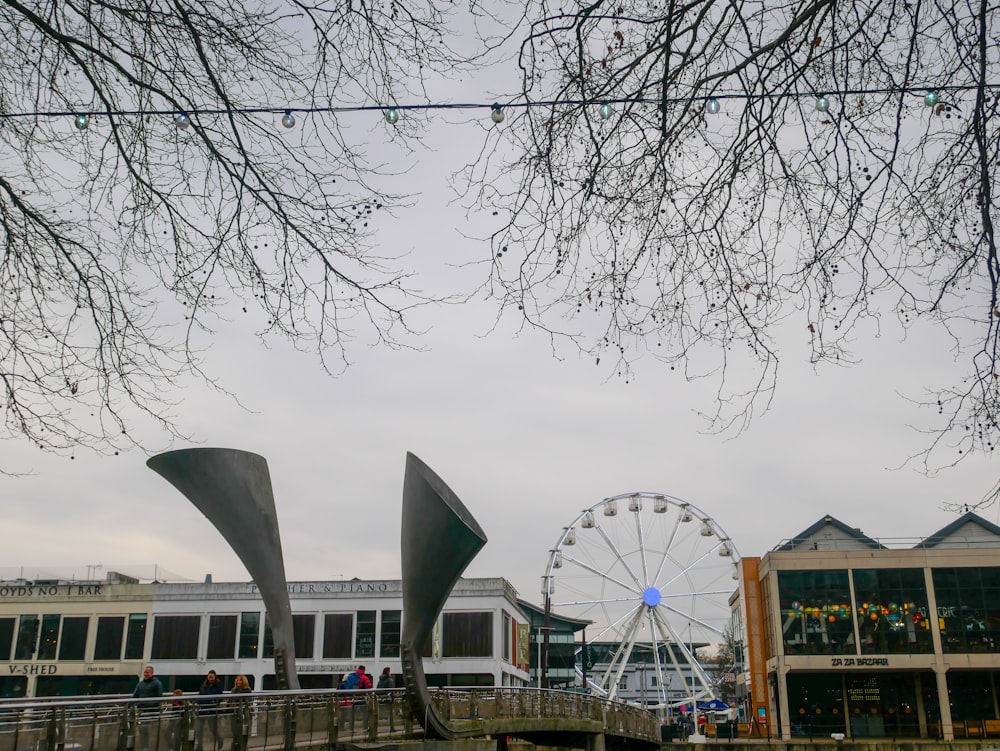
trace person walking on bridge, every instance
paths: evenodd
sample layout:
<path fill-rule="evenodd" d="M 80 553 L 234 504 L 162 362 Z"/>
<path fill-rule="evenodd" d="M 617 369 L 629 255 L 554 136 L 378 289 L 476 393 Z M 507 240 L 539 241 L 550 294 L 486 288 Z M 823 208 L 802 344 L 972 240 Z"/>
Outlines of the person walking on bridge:
<path fill-rule="evenodd" d="M 201 698 L 197 699 L 198 709 L 196 751 L 204 751 L 204 737 L 206 729 L 210 735 L 210 745 L 214 743 L 214 750 L 222 749 L 222 739 L 219 734 L 218 721 L 219 703 L 223 688 L 222 681 L 218 680 L 215 670 L 210 670 L 200 688 L 198 693 Z"/>

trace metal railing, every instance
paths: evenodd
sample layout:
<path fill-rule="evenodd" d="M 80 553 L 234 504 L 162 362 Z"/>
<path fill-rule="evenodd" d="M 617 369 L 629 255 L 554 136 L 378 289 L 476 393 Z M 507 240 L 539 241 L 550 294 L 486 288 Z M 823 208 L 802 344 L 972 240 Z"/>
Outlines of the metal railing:
<path fill-rule="evenodd" d="M 228 749 L 239 751 L 303 748 L 413 736 L 415 730 L 406 712 L 401 690 L 352 692 L 322 691 L 272 692 L 244 695 L 224 695 L 217 701 L 207 701 L 194 695 L 174 696 L 152 699 L 75 697 L 32 701 L 0 701 L 0 751 L 180 751 Z"/>
<path fill-rule="evenodd" d="M 324 690 L 265 692 L 207 698 L 191 694 L 139 700 L 128 697 L 63 697 L 28 700 L 0 700 L 0 751 L 208 751 L 331 747 L 339 743 L 370 742 L 422 737 L 422 727 L 411 718 L 402 689 L 353 691 Z M 659 722 L 653 714 L 638 707 L 578 693 L 549 690 L 492 687 L 432 690 L 432 701 L 447 719 L 481 721 L 485 732 L 515 732 L 543 727 L 546 721 L 580 721 L 580 725 L 601 727 L 607 734 L 649 741 L 659 741 Z"/>

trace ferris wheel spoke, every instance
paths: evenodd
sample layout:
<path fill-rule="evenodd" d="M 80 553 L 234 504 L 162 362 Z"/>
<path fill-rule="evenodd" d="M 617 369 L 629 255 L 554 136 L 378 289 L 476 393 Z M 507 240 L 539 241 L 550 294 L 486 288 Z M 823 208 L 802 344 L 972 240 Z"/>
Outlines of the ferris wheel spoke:
<path fill-rule="evenodd" d="M 674 544 L 682 523 L 682 515 L 687 512 L 683 509 L 675 518 L 671 532 L 668 538 L 655 575 L 651 581 L 655 582 L 659 580 Z"/>
<path fill-rule="evenodd" d="M 649 612 L 651 620 L 657 627 L 665 645 L 670 665 L 673 673 L 681 684 L 687 687 L 687 681 L 674 649 L 674 644 L 682 645 L 667 622 L 662 618 L 657 610 L 653 609 Z M 659 659 L 659 654 L 657 650 L 657 670 L 658 682 L 664 685 L 668 685 L 669 681 L 664 680 L 664 667 Z M 664 691 L 664 704 L 669 706 L 669 698 Z M 684 649 L 684 653 L 688 655 L 688 662 L 690 665 L 690 654 Z"/>
<path fill-rule="evenodd" d="M 728 597 L 732 593 L 732 589 L 727 589 L 723 590 L 699 590 L 696 592 L 691 591 L 687 592 L 671 592 L 663 595 L 663 599 L 674 598 L 681 598 L 694 596 L 715 595 L 724 595 Z"/>
<path fill-rule="evenodd" d="M 683 641 L 678 638 L 677 643 L 682 652 L 686 657 L 690 670 L 695 676 L 710 695 L 714 695 L 709 679 L 701 665 L 693 648 L 685 646 Z M 662 614 L 657 613 L 656 616 L 672 635 L 674 630 L 668 626 L 666 620 L 662 618 Z"/>
<path fill-rule="evenodd" d="M 620 642 L 618 648 L 605 673 L 603 681 L 609 687 L 609 698 L 614 699 L 617 695 L 617 688 L 620 683 L 622 675 L 626 667 L 634 645 L 634 638 L 642 619 L 642 608 L 637 608 L 628 625 L 627 629 Z M 614 679 L 610 680 L 611 673 L 614 673 Z"/>
<path fill-rule="evenodd" d="M 595 575 L 604 580 L 617 585 L 627 591 L 639 591 L 639 590 L 612 576 L 606 571 L 602 571 L 594 565 L 588 563 L 580 560 L 574 557 L 563 554 L 562 559 L 563 563 L 571 563 Z"/>
<path fill-rule="evenodd" d="M 645 530 L 642 522 L 641 509 L 642 498 L 638 496 L 637 509 L 633 514 L 635 519 L 636 531 L 640 556 L 641 582 L 637 582 L 641 590 L 645 589 L 649 584 L 645 538 Z"/>
<path fill-rule="evenodd" d="M 704 562 L 707 558 L 721 546 L 721 540 L 719 543 L 689 563 L 683 566 L 679 565 L 679 570 L 669 579 L 663 583 L 662 587 L 665 588 L 669 586 L 678 579 L 688 573 L 700 563 Z"/>
<path fill-rule="evenodd" d="M 600 630 L 596 636 L 591 639 L 588 643 L 602 642 L 609 634 L 617 635 L 617 630 L 619 625 L 635 615 L 642 610 L 641 605 L 636 605 L 636 607 L 627 612 L 617 619 Z"/>
<path fill-rule="evenodd" d="M 627 557 L 623 555 L 619 548 L 610 538 L 604 530 L 602 525 L 595 525 L 595 528 L 600 536 L 604 541 L 612 555 L 614 555 L 634 582 L 637 589 L 642 590 L 643 586 L 639 579 L 633 570 L 628 561 Z"/>
<path fill-rule="evenodd" d="M 724 630 L 695 616 L 691 613 L 686 613 L 672 606 L 663 603 L 661 606 L 667 610 L 676 614 L 686 621 L 690 624 L 696 624 L 713 632 L 719 635 L 724 635 Z"/>

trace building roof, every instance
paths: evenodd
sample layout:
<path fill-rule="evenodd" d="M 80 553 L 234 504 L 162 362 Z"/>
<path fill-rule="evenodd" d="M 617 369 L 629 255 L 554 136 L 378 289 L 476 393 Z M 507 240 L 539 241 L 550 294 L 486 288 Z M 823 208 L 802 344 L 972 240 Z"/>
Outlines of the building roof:
<path fill-rule="evenodd" d="M 575 633 L 584 629 L 594 621 L 559 615 L 550 611 L 549 615 L 551 627 L 558 631 Z M 544 623 L 544 608 L 533 604 L 525 600 L 518 598 L 517 603 L 524 613 L 530 617 L 532 627 L 536 627 Z"/>
<path fill-rule="evenodd" d="M 968 511 L 952 522 L 926 538 L 915 546 L 919 548 L 938 547 L 967 547 L 971 545 L 1000 546 L 1000 527 L 986 520 L 972 512 Z"/>
<path fill-rule="evenodd" d="M 850 527 L 828 514 L 802 532 L 778 546 L 774 551 L 833 550 L 886 549 L 884 545 L 862 533 L 859 529 Z"/>

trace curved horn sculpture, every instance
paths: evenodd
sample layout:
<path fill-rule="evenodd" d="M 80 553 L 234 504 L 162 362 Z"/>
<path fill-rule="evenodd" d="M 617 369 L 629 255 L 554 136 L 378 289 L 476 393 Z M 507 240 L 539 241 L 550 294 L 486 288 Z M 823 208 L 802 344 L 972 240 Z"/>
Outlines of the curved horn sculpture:
<path fill-rule="evenodd" d="M 195 448 L 167 452 L 150 458 L 146 465 L 171 483 L 197 507 L 219 531 L 246 567 L 261 594 L 270 622 L 274 642 L 276 680 L 279 688 L 298 689 L 291 611 L 271 482 L 266 460 L 257 454 L 227 448 Z"/>
<path fill-rule="evenodd" d="M 432 703 L 424 672 L 421 654 L 430 637 L 434 624 L 458 578 L 486 542 L 486 536 L 475 520 L 455 494 L 438 475 L 412 453 L 407 453 L 402 506 L 401 560 L 404 619 L 401 648 L 406 694 L 414 717 L 424 725 L 425 733 L 444 739 L 450 739 L 475 732 L 470 728 L 458 730 L 441 717 Z"/>

